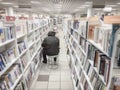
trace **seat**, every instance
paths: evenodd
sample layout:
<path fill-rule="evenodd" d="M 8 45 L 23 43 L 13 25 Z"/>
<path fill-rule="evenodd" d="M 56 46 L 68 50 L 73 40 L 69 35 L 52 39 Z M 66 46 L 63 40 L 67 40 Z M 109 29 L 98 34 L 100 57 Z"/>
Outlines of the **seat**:
<path fill-rule="evenodd" d="M 47 62 L 49 70 L 50 69 L 54 69 L 58 68 L 58 62 L 59 64 L 58 55 L 50 56 L 47 55 L 48 61 Z M 56 58 L 56 61 L 54 61 L 54 58 Z"/>

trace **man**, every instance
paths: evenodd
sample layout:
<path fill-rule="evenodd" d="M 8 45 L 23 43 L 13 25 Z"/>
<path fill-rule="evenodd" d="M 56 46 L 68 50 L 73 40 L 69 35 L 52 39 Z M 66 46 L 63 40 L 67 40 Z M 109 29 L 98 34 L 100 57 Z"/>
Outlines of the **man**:
<path fill-rule="evenodd" d="M 46 55 L 51 56 L 58 55 L 59 51 L 59 39 L 55 36 L 55 32 L 53 31 L 49 31 L 48 33 L 48 37 L 46 37 L 43 41 L 42 45 L 43 49 L 43 63 L 47 63 L 47 60 Z M 54 61 L 56 61 L 56 58 L 54 58 Z"/>

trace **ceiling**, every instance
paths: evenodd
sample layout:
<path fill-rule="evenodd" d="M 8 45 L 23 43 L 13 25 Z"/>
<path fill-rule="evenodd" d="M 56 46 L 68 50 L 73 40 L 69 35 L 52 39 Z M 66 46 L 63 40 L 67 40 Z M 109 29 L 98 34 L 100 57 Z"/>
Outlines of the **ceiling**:
<path fill-rule="evenodd" d="M 55 14 L 53 13 L 69 14 L 79 12 L 86 12 L 87 8 L 93 7 L 92 6 L 93 4 L 98 5 L 108 5 L 113 7 L 113 10 L 119 10 L 120 6 L 120 0 L 0 0 L 0 8 L 2 8 L 13 7 L 16 12 L 31 12 L 40 13 Z M 19 5 L 25 5 L 23 6 L 27 8 L 19 8 Z M 98 8 L 95 10 L 100 10 L 102 9 L 98 9 Z"/>

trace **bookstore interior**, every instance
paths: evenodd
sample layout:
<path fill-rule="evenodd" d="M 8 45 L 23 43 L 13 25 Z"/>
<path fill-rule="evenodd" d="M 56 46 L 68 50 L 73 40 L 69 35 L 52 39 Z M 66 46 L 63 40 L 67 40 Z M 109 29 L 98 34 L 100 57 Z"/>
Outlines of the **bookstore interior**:
<path fill-rule="evenodd" d="M 31 87 L 34 81 L 37 76 L 37 72 L 39 71 L 42 64 L 43 57 L 42 56 L 42 48 L 41 44 L 44 39 L 47 35 L 51 28 L 61 26 L 61 30 L 64 34 L 65 45 L 67 60 L 70 71 L 71 77 L 71 81 L 73 85 L 73 89 L 63 89 L 65 90 L 120 90 L 120 31 L 120 0 L 0 0 L 0 90 L 32 90 Z M 49 89 L 52 90 L 59 90 L 57 89 Z M 34 89 L 37 90 L 43 90 L 41 89 Z M 48 89 L 43 89 L 46 90 Z"/>

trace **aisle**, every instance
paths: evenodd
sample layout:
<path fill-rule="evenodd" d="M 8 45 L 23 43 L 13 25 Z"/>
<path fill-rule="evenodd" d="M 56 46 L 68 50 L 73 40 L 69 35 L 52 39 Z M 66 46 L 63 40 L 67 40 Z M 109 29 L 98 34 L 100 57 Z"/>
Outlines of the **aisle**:
<path fill-rule="evenodd" d="M 53 69 L 55 70 L 51 69 L 48 69 L 47 65 L 46 64 L 42 64 L 41 71 L 40 69 L 39 75 L 36 82 L 35 82 L 32 90 L 73 90 L 73 86 L 71 77 L 70 70 L 68 64 L 67 58 L 66 55 L 67 57 L 66 53 L 65 42 L 63 38 L 63 33 L 61 30 L 58 35 L 60 38 L 60 48 L 59 61 L 59 65 L 58 69 Z"/>

